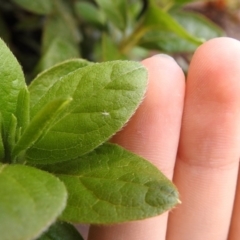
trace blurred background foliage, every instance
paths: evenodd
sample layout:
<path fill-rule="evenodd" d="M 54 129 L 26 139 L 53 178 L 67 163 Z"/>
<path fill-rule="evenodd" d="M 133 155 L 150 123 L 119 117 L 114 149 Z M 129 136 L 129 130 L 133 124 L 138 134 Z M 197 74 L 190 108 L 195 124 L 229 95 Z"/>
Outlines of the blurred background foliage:
<path fill-rule="evenodd" d="M 172 55 L 186 71 L 193 52 L 204 41 L 215 37 L 234 34 L 239 28 L 240 19 L 239 12 L 239 0 L 192 1 L 188 0 L 33 0 L 0 0 L 0 35 L 7 43 L 22 65 L 28 80 L 41 71 L 67 59 L 79 57 L 94 61 L 106 61 L 120 59 L 138 60 L 162 52 Z M 224 18 L 237 28 L 229 33 L 229 23 L 225 26 Z"/>

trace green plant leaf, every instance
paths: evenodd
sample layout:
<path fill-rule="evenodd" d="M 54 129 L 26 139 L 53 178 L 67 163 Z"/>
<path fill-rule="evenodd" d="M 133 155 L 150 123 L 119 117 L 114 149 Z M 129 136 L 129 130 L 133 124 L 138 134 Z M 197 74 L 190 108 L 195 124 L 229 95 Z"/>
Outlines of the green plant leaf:
<path fill-rule="evenodd" d="M 23 73 L 19 64 L 16 59 L 8 48 L 0 38 L 0 95 L 0 99 L 2 119 L 4 135 L 4 138 L 6 138 L 6 133 L 8 132 L 10 123 L 11 122 L 12 114 L 16 115 L 16 108 L 18 95 L 20 90 L 26 86 Z"/>
<path fill-rule="evenodd" d="M 48 230 L 46 233 L 45 233 L 40 237 L 36 240 L 84 240 L 81 236 L 80 234 L 74 226 L 70 224 L 65 222 L 58 221 L 52 225 Z"/>
<path fill-rule="evenodd" d="M 127 22 L 127 4 L 126 0 L 113 0 L 115 1 L 109 0 L 96 0 L 97 3 L 104 13 L 107 19 L 117 27 L 122 30 L 123 30 L 126 28 Z"/>
<path fill-rule="evenodd" d="M 171 208 L 179 202 L 176 188 L 158 169 L 149 162 L 138 156 L 116 145 L 107 143 L 101 146 L 90 153 L 74 160 L 63 163 L 51 165 L 46 165 L 45 169 L 52 172 L 64 182 L 69 194 L 68 203 L 61 217 L 62 220 L 76 223 L 107 224 L 142 219 L 158 215 Z"/>
<path fill-rule="evenodd" d="M 20 165 L 6 165 L 0 163 L 0 226 L 1 240 L 31 240 L 37 237 L 53 223 L 65 207 L 67 194 L 64 184 L 59 179 L 48 173 L 28 166 Z"/>
<path fill-rule="evenodd" d="M 121 59 L 126 59 L 127 57 L 120 53 L 120 52 L 117 45 L 113 40 L 111 37 L 106 34 L 102 34 L 101 52 L 102 57 L 101 60 L 104 61 L 109 61 Z"/>
<path fill-rule="evenodd" d="M 193 0 L 175 0 L 173 1 L 177 4 L 186 4 L 187 3 L 195 1 Z"/>
<path fill-rule="evenodd" d="M 67 99 L 57 99 L 52 101 L 48 103 L 38 112 L 31 121 L 27 128 L 26 129 L 23 133 L 19 140 L 15 145 L 13 149 L 13 154 L 12 152 L 13 157 L 17 157 L 20 152 L 29 148 L 34 144 L 40 139 L 44 137 L 47 132 L 57 121 L 59 117 L 59 116 L 66 108 L 72 100 L 71 98 Z"/>
<path fill-rule="evenodd" d="M 13 113 L 11 116 L 10 124 L 9 125 L 9 129 L 6 136 L 5 147 L 5 162 L 9 163 L 10 162 L 12 161 L 12 150 L 16 142 L 17 119 Z"/>
<path fill-rule="evenodd" d="M 45 106 L 45 104 L 56 98 L 72 97 L 73 101 L 69 105 L 67 114 L 55 124 L 43 138 L 27 150 L 27 161 L 38 163 L 50 163 L 68 160 L 84 154 L 92 150 L 107 140 L 126 123 L 135 111 L 140 103 L 146 90 L 147 80 L 147 71 L 140 63 L 127 61 L 113 61 L 87 66 L 79 69 L 63 77 L 50 88 L 35 104 L 31 104 L 31 116 L 33 116 Z M 30 87 L 30 97 L 32 96 Z"/>
<path fill-rule="evenodd" d="M 77 49 L 76 45 L 70 42 L 65 40 L 58 37 L 56 37 L 51 43 L 51 44 L 47 50 L 42 56 L 42 57 L 35 70 L 35 73 L 41 72 L 54 66 L 55 65 L 67 60 L 70 59 L 79 57 L 78 49 Z"/>
<path fill-rule="evenodd" d="M 35 71 L 36 72 L 40 72 L 56 64 L 69 59 L 79 57 L 80 54 L 78 45 L 81 38 L 80 32 L 79 31 L 77 25 L 67 1 L 55 0 L 54 3 L 54 12 L 46 18 L 45 25 L 43 30 L 42 53 L 42 57 Z"/>
<path fill-rule="evenodd" d="M 95 25 L 99 27 L 102 27 L 105 23 L 104 15 L 103 14 L 95 5 L 90 2 L 84 1 L 76 1 L 74 5 L 74 9 L 77 15 L 80 19 L 82 19 L 88 23 Z"/>
<path fill-rule="evenodd" d="M 3 162 L 4 160 L 5 153 L 3 141 L 3 138 L 2 133 L 3 135 L 2 130 L 2 116 L 0 112 L 0 162 Z"/>
<path fill-rule="evenodd" d="M 16 116 L 18 116 L 17 126 L 19 129 L 20 127 L 22 132 L 25 130 L 29 123 L 30 112 L 29 107 L 30 103 L 29 96 L 29 92 L 27 86 L 26 87 L 20 90 L 17 101 L 16 114 Z"/>
<path fill-rule="evenodd" d="M 71 59 L 58 64 L 51 68 L 39 74 L 31 83 L 29 87 L 29 90 L 31 94 L 30 102 L 31 108 L 31 110 L 35 107 L 33 106 L 38 103 L 46 94 L 53 86 L 56 83 L 61 79 L 67 75 L 75 71 L 80 68 L 90 65 L 91 63 L 85 60 L 81 59 Z M 32 118 L 33 118 L 35 114 L 37 114 L 36 110 L 35 112 L 31 111 L 31 119 Z"/>
<path fill-rule="evenodd" d="M 29 0 L 13 0 L 14 2 L 23 8 L 31 12 L 39 14 L 47 14 L 51 13 L 51 12 L 53 8 L 53 1 L 51 0 L 33 0 L 35 1 Z"/>
<path fill-rule="evenodd" d="M 192 52 L 196 49 L 198 45 L 180 37 L 174 33 L 169 31 L 155 30 L 146 34 L 141 40 L 139 44 L 144 47 L 150 49 L 156 49 L 170 53 L 178 53 L 183 52 L 187 53 Z M 199 14 L 180 11 L 171 12 L 172 17 L 190 33 L 195 36 L 201 37 L 207 40 L 224 35 L 223 31 L 217 26 L 206 18 Z"/>
<path fill-rule="evenodd" d="M 188 32 L 176 21 L 167 13 L 160 8 L 155 5 L 152 0 L 152 2 L 146 12 L 143 19 L 143 28 L 145 28 L 146 32 L 152 30 L 161 30 L 170 31 L 174 33 L 180 37 L 189 41 L 195 44 L 199 45 L 203 43 L 203 39 L 198 38 L 192 35 Z"/>
<path fill-rule="evenodd" d="M 224 35 L 224 31 L 218 26 L 210 20 L 202 15 L 197 13 L 189 12 L 181 10 L 177 10 L 179 11 L 174 11 L 170 12 L 171 16 L 182 26 L 191 34 L 198 37 L 199 38 L 201 37 L 207 40 L 211 39 L 212 38 L 219 37 Z"/>
<path fill-rule="evenodd" d="M 78 29 L 74 18 L 71 12 L 67 3 L 61 0 L 56 0 L 55 2 L 55 6 L 54 13 L 48 16 L 46 19 L 45 25 L 43 31 L 43 35 L 42 50 L 44 54 L 49 48 L 53 41 L 57 38 L 62 39 L 62 41 L 65 41 L 70 43 L 76 45 L 78 44 L 81 38 L 80 33 Z"/>

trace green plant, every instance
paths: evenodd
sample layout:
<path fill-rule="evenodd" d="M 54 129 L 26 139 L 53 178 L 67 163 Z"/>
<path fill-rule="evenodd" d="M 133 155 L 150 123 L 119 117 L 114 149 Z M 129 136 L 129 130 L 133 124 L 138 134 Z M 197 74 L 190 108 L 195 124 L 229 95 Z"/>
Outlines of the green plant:
<path fill-rule="evenodd" d="M 29 240 L 38 238 L 40 240 L 59 239 L 70 240 L 83 239 L 70 223 L 109 224 L 141 219 L 160 214 L 178 203 L 178 193 L 173 184 L 149 162 L 127 151 L 119 146 L 109 143 L 108 139 L 128 121 L 139 105 L 146 91 L 147 79 L 147 72 L 141 64 L 125 59 L 137 60 L 149 55 L 151 51 L 161 51 L 174 54 L 179 53 L 191 53 L 204 40 L 221 35 L 223 31 L 200 15 L 181 11 L 181 7 L 187 0 L 158 1 L 124 0 L 100 0 L 92 1 L 70 0 L 20 0 L 0 1 L 0 35 L 9 46 L 23 67 L 24 75 L 18 62 L 2 40 L 0 43 L 0 107 L 0 226 L 1 240 Z M 78 57 L 103 63 L 93 63 Z"/>
<path fill-rule="evenodd" d="M 186 3 L 191 2 L 191 0 L 84 0 L 16 0 L 6 1 L 0 0 L 0 35 L 7 42 L 14 53 L 21 63 L 28 81 L 38 73 L 58 63 L 71 58 L 81 57 L 96 62 L 124 59 L 133 60 L 139 60 L 157 51 L 165 52 L 169 54 L 190 54 L 205 40 L 223 35 L 223 31 L 203 15 L 187 11 L 182 8 Z"/>
<path fill-rule="evenodd" d="M 57 65 L 45 71 L 37 76 L 27 88 L 20 65 L 4 43 L 0 40 L 0 80 L 1 126 L 0 157 L 0 224 L 1 240 L 25 240 L 37 238 L 55 222 L 57 218 L 64 222 L 106 224 L 142 219 L 159 214 L 171 208 L 178 203 L 178 194 L 176 188 L 166 177 L 147 161 L 127 151 L 119 146 L 106 142 L 109 138 L 125 124 L 135 111 L 141 101 L 146 89 L 147 81 L 147 73 L 144 67 L 137 62 L 123 61 L 115 61 L 98 64 L 94 64 L 80 59 L 72 59 Z M 57 222 L 39 239 L 46 239 L 52 235 L 57 239 L 57 234 L 65 234 L 65 239 L 82 239 L 76 230 L 67 223 Z"/>

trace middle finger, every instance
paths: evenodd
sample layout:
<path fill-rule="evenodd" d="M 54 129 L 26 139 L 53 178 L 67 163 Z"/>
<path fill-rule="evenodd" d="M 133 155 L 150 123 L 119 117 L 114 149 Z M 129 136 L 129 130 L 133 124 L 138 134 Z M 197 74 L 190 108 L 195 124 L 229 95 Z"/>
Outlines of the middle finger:
<path fill-rule="evenodd" d="M 199 48 L 195 54 L 189 70 L 186 92 L 186 97 L 181 136 L 180 140 L 178 156 L 175 169 L 174 178 L 176 184 L 179 189 L 182 205 L 177 207 L 172 213 L 169 220 L 168 236 L 168 240 L 176 239 L 187 240 L 191 239 L 198 240 L 226 240 L 228 232 L 235 192 L 236 182 L 238 170 L 239 149 L 240 123 L 240 80 L 239 82 L 240 70 L 239 66 L 240 58 L 240 42 L 226 38 L 221 38 L 209 41 Z"/>

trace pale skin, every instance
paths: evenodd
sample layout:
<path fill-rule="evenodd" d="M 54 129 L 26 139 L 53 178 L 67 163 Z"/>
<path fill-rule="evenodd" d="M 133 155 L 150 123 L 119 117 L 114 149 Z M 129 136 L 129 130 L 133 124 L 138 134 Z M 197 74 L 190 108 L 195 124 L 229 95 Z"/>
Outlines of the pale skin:
<path fill-rule="evenodd" d="M 172 179 L 179 190 L 182 203 L 169 212 L 159 216 L 145 220 L 110 226 L 91 226 L 89 234 L 89 240 L 203 240 L 240 240 L 240 179 L 238 175 L 240 151 L 240 42 L 227 38 L 217 38 L 209 41 L 199 47 L 193 57 L 189 70 L 186 85 L 184 74 L 175 61 L 167 57 L 156 56 L 146 59 L 142 63 L 149 71 L 149 84 L 145 99 L 126 127 L 111 140 L 146 158 L 158 167 L 168 178 Z"/>

